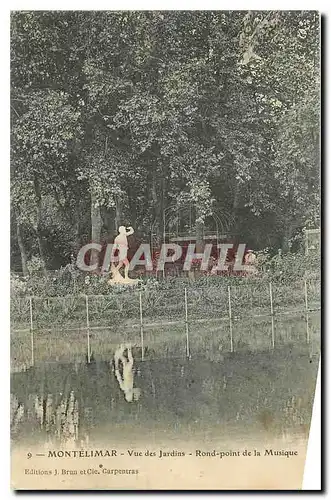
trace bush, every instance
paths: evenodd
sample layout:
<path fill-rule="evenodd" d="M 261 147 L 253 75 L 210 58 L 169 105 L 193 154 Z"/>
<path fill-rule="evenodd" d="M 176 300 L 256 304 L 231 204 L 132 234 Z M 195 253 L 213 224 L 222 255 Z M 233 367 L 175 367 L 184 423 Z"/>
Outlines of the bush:
<path fill-rule="evenodd" d="M 185 287 L 189 289 L 203 288 L 207 290 L 232 286 L 251 285 L 264 287 L 266 283 L 271 282 L 288 284 L 303 279 L 319 279 L 320 258 L 318 254 L 305 255 L 301 253 L 294 253 L 271 255 L 269 249 L 257 253 L 257 273 L 250 276 L 212 276 L 200 275 L 193 279 L 184 274 L 178 277 L 170 276 L 159 280 L 154 277 L 143 276 L 135 287 L 119 286 L 114 287 L 108 284 L 109 274 L 104 275 L 88 273 L 79 270 L 73 262 L 55 271 L 47 272 L 45 277 L 40 259 L 34 257 L 29 263 L 30 275 L 23 277 L 16 274 L 11 274 L 11 294 L 21 297 L 31 295 L 45 297 L 87 294 L 88 295 L 114 295 L 131 293 L 132 289 L 142 291 L 147 296 L 162 292 L 166 293 L 181 290 Z"/>
<path fill-rule="evenodd" d="M 305 279 L 318 278 L 320 274 L 320 256 L 316 253 L 310 253 L 306 255 L 301 252 L 282 254 L 280 251 L 276 256 L 271 256 L 268 249 L 257 253 L 257 259 L 260 278 L 271 281 L 286 282 L 296 281 L 305 278 Z"/>

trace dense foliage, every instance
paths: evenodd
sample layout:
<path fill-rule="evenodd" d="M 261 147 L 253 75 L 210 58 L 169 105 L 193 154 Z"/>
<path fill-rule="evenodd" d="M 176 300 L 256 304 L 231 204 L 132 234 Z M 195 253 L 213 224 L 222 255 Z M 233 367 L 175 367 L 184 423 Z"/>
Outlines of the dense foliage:
<path fill-rule="evenodd" d="M 74 262 L 68 264 L 43 276 L 41 259 L 32 258 L 28 265 L 28 276 L 12 273 L 11 278 L 11 297 L 37 296 L 42 297 L 50 297 L 86 294 L 91 295 L 102 295 L 113 296 L 126 295 L 130 298 L 131 291 L 151 293 L 156 296 L 163 293 L 167 296 L 177 290 L 182 294 L 184 287 L 196 289 L 208 287 L 212 291 L 218 288 L 226 289 L 228 285 L 235 286 L 246 285 L 253 287 L 260 286 L 264 289 L 270 282 L 280 285 L 292 286 L 296 281 L 301 283 L 305 280 L 319 283 L 319 274 L 320 260 L 318 254 L 311 254 L 298 258 L 297 254 L 293 253 L 272 256 L 267 252 L 263 251 L 258 256 L 258 266 L 257 273 L 250 276 L 246 274 L 234 276 L 214 276 L 207 272 L 194 271 L 194 279 L 185 272 L 179 277 L 169 276 L 162 280 L 162 272 L 156 277 L 154 273 L 140 277 L 137 285 L 133 287 L 122 286 L 110 287 L 108 283 L 109 278 L 107 274 L 101 275 L 89 274 L 79 270 Z"/>
<path fill-rule="evenodd" d="M 32 257 L 41 258 L 42 269 L 55 269 L 67 264 L 80 246 L 87 241 L 111 240 L 119 224 L 132 225 L 142 238 L 148 238 L 152 224 L 157 237 L 163 232 L 164 212 L 172 207 L 181 215 L 174 222 L 181 231 L 189 230 L 188 209 L 198 237 L 203 224 L 213 230 L 211 215 L 216 216 L 223 230 L 260 249 L 266 247 L 289 249 L 289 244 L 304 227 L 316 227 L 319 223 L 319 19 L 317 12 L 241 11 L 96 12 L 90 11 L 18 11 L 11 14 L 11 90 L 12 152 L 11 195 L 12 267 L 27 274 Z"/>

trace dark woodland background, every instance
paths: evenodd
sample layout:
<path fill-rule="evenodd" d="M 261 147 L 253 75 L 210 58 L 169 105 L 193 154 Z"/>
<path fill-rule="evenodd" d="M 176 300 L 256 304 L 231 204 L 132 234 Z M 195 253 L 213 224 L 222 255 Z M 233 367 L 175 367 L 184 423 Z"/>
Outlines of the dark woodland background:
<path fill-rule="evenodd" d="M 119 224 L 133 225 L 137 238 L 148 240 L 153 222 L 156 236 L 162 238 L 164 211 L 172 206 L 180 215 L 176 223 L 181 232 L 194 230 L 197 240 L 201 239 L 202 227 L 213 230 L 213 215 L 217 216 L 223 230 L 258 250 L 267 247 L 290 252 L 303 229 L 319 227 L 320 184 L 320 150 L 319 145 L 320 95 L 319 16 L 317 12 L 265 11 L 169 11 L 165 12 L 16 11 L 11 16 L 11 269 L 27 274 L 29 261 L 37 256 L 45 269 L 55 269 L 67 264 L 81 246 L 88 241 L 112 241 Z"/>

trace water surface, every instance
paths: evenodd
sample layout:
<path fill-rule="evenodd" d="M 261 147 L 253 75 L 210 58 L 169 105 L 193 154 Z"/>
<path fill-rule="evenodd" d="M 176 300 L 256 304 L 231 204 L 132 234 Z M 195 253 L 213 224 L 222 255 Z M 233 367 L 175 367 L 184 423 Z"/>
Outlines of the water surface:
<path fill-rule="evenodd" d="M 266 353 L 238 353 L 226 355 L 220 361 L 171 359 L 136 361 L 134 367 L 134 386 L 142 390 L 139 400 L 130 403 L 126 401 L 115 377 L 112 363 L 97 360 L 90 363 L 43 364 L 19 373 L 13 373 L 11 379 L 11 427 L 13 443 L 51 441 L 55 444 L 62 445 L 67 442 L 82 445 L 102 440 L 130 439 L 134 436 L 144 439 L 155 436 L 188 438 L 194 434 L 210 440 L 213 436 L 243 435 L 246 439 L 250 436 L 267 433 L 276 437 L 288 433 L 306 436 L 309 429 L 318 363 L 317 355 L 312 358 L 305 354 L 280 350 Z"/>

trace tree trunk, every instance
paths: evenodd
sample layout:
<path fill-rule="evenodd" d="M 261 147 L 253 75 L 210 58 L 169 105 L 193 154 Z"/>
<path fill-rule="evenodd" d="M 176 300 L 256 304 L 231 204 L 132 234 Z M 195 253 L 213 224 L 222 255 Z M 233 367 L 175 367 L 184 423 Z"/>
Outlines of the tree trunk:
<path fill-rule="evenodd" d="M 154 171 L 153 175 L 152 184 L 151 194 L 153 203 L 154 223 L 154 233 L 157 239 L 163 242 L 164 236 L 164 232 L 168 229 L 165 227 L 166 221 L 164 218 L 163 197 L 158 193 L 157 184 L 158 180 L 157 179 L 157 172 Z"/>
<path fill-rule="evenodd" d="M 115 225 L 115 210 L 104 207 L 101 207 L 100 214 L 101 212 L 102 224 L 104 229 L 107 233 L 107 237 L 114 234 L 116 232 Z"/>
<path fill-rule="evenodd" d="M 239 206 L 240 198 L 240 184 L 237 182 L 235 185 L 234 189 L 233 206 L 233 210 L 236 212 Z"/>
<path fill-rule="evenodd" d="M 74 236 L 73 251 L 77 254 L 79 250 L 81 245 L 80 232 L 80 221 L 77 217 L 77 219 L 74 225 Z"/>
<path fill-rule="evenodd" d="M 42 200 L 40 186 L 39 181 L 36 175 L 34 177 L 34 187 L 36 199 L 37 211 L 37 223 L 35 228 L 37 239 L 40 256 L 42 262 L 43 268 L 43 274 L 47 277 L 46 264 L 46 254 L 44 250 L 42 235 Z"/>
<path fill-rule="evenodd" d="M 21 260 L 23 275 L 25 276 L 28 274 L 27 259 L 26 249 L 25 249 L 21 227 L 21 226 L 17 219 L 16 227 L 17 231 L 17 236 L 18 244 L 20 252 Z"/>
<path fill-rule="evenodd" d="M 202 222 L 196 221 L 196 253 L 202 253 L 204 250 L 204 241 L 203 237 L 204 233 L 204 225 Z"/>
<path fill-rule="evenodd" d="M 121 199 L 118 197 L 116 197 L 116 201 L 115 218 L 115 228 L 117 232 L 118 230 L 118 229 L 122 224 L 123 226 L 123 216 Z"/>
<path fill-rule="evenodd" d="M 41 231 L 38 228 L 37 231 L 37 239 L 40 256 L 41 259 L 43 264 L 43 273 L 46 277 L 47 276 L 46 263 L 46 255 L 44 249 Z"/>
<path fill-rule="evenodd" d="M 95 243 L 100 243 L 102 223 L 101 213 L 94 187 L 93 188 L 92 181 L 90 185 L 91 201 L 91 241 Z M 99 252 L 95 249 L 91 249 L 90 264 L 99 263 Z"/>
<path fill-rule="evenodd" d="M 237 182 L 234 187 L 233 203 L 232 208 L 232 212 L 233 220 L 231 223 L 232 227 L 232 231 L 238 232 L 240 221 L 240 191 L 240 184 Z"/>
<path fill-rule="evenodd" d="M 290 248 L 290 244 L 289 246 L 291 235 L 292 237 L 292 232 L 293 230 L 292 225 L 289 225 L 286 227 L 285 228 L 282 240 L 282 252 L 285 253 L 289 252 Z"/>
<path fill-rule="evenodd" d="M 136 198 L 133 191 L 129 185 L 127 193 L 129 208 L 131 217 L 130 224 L 135 230 L 140 228 L 136 228 L 137 220 L 137 209 Z"/>

